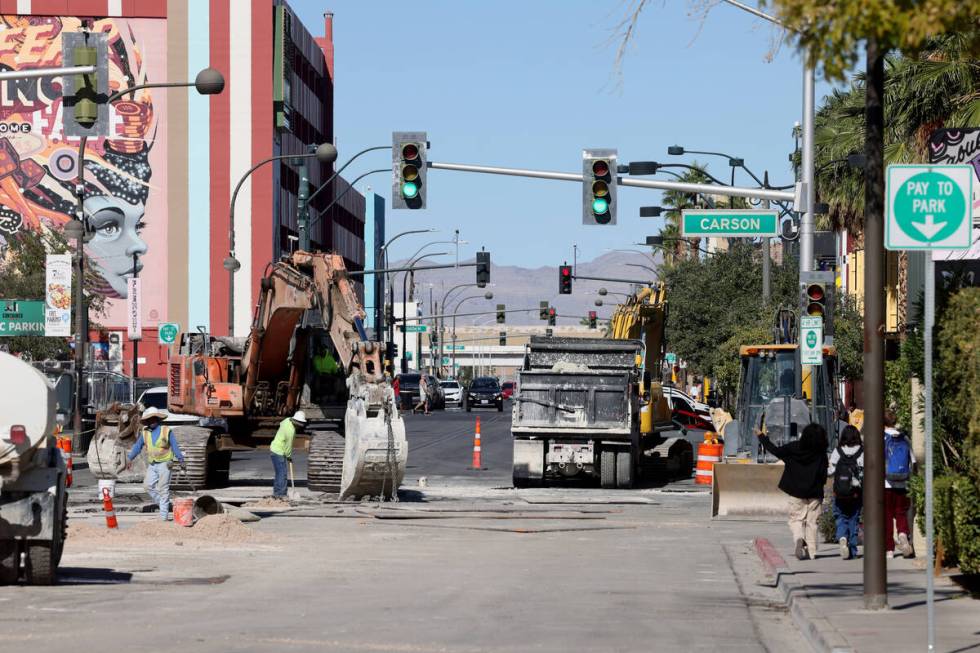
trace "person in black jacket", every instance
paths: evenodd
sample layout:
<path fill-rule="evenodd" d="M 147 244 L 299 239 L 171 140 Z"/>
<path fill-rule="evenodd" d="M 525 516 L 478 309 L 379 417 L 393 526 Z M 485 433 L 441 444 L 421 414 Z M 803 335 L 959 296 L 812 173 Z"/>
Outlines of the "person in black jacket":
<path fill-rule="evenodd" d="M 804 427 L 800 439 L 778 447 L 764 434 L 759 434 L 759 440 L 765 450 L 785 462 L 785 467 L 778 487 L 791 497 L 788 523 L 795 542 L 795 554 L 799 560 L 813 559 L 817 550 L 817 522 L 821 509 L 827 476 L 828 462 L 827 452 L 828 442 L 825 430 L 820 424 L 812 423 Z"/>

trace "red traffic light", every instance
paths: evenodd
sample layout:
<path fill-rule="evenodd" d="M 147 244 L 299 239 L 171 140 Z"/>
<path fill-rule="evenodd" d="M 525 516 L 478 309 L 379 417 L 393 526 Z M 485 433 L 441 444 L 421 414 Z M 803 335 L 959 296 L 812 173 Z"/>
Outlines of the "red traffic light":
<path fill-rule="evenodd" d="M 595 311 L 589 311 L 588 315 L 590 319 L 594 319 L 593 320 L 597 318 L 597 312 Z"/>
<path fill-rule="evenodd" d="M 825 292 L 823 286 L 819 284 L 812 284 L 807 287 L 806 293 L 809 300 L 812 301 L 818 302 L 823 300 L 825 296 Z"/>
<path fill-rule="evenodd" d="M 554 308 L 549 308 L 548 311 L 549 316 L 555 316 L 556 314 L 556 309 Z"/>
<path fill-rule="evenodd" d="M 608 175 L 610 171 L 608 162 L 600 159 L 595 161 L 592 166 L 593 174 L 597 177 L 604 177 Z"/>
<path fill-rule="evenodd" d="M 417 144 L 413 143 L 407 143 L 402 146 L 401 154 L 403 159 L 408 160 L 416 160 L 419 156 L 419 149 Z"/>
<path fill-rule="evenodd" d="M 567 277 L 571 275 L 571 271 L 569 267 L 565 266 L 561 267 L 561 272 L 562 276 Z"/>

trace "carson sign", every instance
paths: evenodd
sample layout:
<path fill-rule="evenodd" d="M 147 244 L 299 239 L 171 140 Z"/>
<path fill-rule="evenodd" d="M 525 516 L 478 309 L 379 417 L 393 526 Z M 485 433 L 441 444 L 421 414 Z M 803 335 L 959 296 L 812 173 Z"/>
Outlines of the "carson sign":
<path fill-rule="evenodd" d="M 758 210 L 720 209 L 716 210 L 682 210 L 682 235 L 686 237 L 774 237 L 779 235 L 778 211 Z"/>

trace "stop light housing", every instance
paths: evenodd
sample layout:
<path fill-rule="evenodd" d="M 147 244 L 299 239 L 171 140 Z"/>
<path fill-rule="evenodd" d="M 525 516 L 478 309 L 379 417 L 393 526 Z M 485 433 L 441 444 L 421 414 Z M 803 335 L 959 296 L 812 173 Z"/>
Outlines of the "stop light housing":
<path fill-rule="evenodd" d="M 836 299 L 835 294 L 835 273 L 831 271 L 814 271 L 800 273 L 800 317 L 822 317 L 824 322 L 824 335 L 833 336 L 833 312 Z"/>
<path fill-rule="evenodd" d="M 556 309 L 553 307 L 549 307 L 548 310 L 548 318 L 547 316 L 549 326 L 555 326 L 556 322 Z"/>
<path fill-rule="evenodd" d="M 500 332 L 499 333 L 499 346 L 506 346 L 506 332 L 502 331 Z"/>
<path fill-rule="evenodd" d="M 63 62 L 65 66 L 95 66 L 95 73 L 67 75 L 62 78 L 63 112 L 64 132 L 66 136 L 95 138 L 109 136 L 109 107 L 106 101 L 109 95 L 108 82 L 108 49 L 105 32 L 65 32 L 62 37 Z"/>
<path fill-rule="evenodd" d="M 572 267 L 568 265 L 559 266 L 559 294 L 572 294 Z"/>
<path fill-rule="evenodd" d="M 476 282 L 479 288 L 485 287 L 490 281 L 490 253 L 485 251 L 481 251 L 476 253 Z"/>
<path fill-rule="evenodd" d="M 386 342 L 386 358 L 389 360 L 393 360 L 397 357 L 399 352 L 397 343 L 392 341 Z"/>
<path fill-rule="evenodd" d="M 616 225 L 617 189 L 617 151 L 612 149 L 583 150 L 583 224 L 590 225 Z"/>
<path fill-rule="evenodd" d="M 426 172 L 427 138 L 426 132 L 393 132 L 392 139 L 393 172 L 392 209 L 426 209 Z"/>
<path fill-rule="evenodd" d="M 549 303 L 548 301 L 541 301 L 539 304 L 539 319 L 544 320 L 548 319 L 548 315 Z"/>
<path fill-rule="evenodd" d="M 589 311 L 588 314 L 589 329 L 597 329 L 597 311 Z"/>
<path fill-rule="evenodd" d="M 505 324 L 505 304 L 497 304 L 496 321 L 499 324 Z"/>

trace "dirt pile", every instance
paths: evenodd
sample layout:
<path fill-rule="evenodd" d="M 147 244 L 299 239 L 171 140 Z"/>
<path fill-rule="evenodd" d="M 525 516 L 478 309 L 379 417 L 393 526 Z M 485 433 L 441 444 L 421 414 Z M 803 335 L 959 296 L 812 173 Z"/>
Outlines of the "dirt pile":
<path fill-rule="evenodd" d="M 193 527 L 185 527 L 155 519 L 149 519 L 130 526 L 122 525 L 117 529 L 110 529 L 79 521 L 69 520 L 67 543 L 71 545 L 138 546 L 154 543 L 164 545 L 182 546 L 186 544 L 202 546 L 223 546 L 250 543 L 264 543 L 271 540 L 270 536 L 256 532 L 234 517 L 224 514 L 208 515 L 197 521 Z"/>
<path fill-rule="evenodd" d="M 250 501 L 241 505 L 242 508 L 286 508 L 291 507 L 290 502 L 284 498 L 266 497 L 264 498 Z"/>

